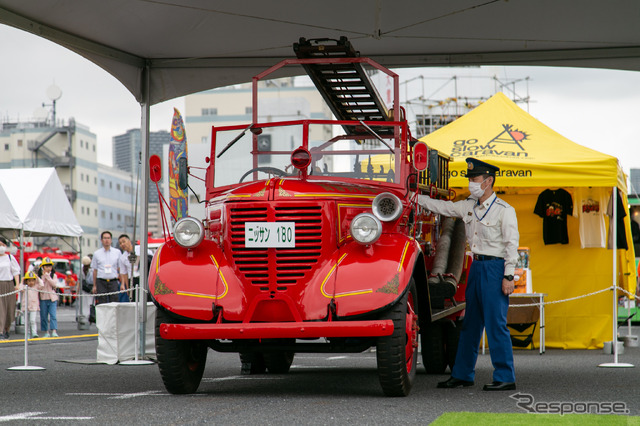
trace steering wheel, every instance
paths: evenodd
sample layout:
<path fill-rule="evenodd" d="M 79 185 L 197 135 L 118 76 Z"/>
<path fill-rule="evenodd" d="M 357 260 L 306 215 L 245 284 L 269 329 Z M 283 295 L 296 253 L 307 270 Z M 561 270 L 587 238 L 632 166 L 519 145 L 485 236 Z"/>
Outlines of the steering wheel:
<path fill-rule="evenodd" d="M 254 172 L 262 172 L 279 176 L 288 176 L 288 174 L 284 171 L 280 169 L 273 167 L 268 167 L 264 166 L 266 167 L 259 167 L 253 168 L 248 171 L 240 178 L 239 183 L 242 183 L 245 177 Z"/>

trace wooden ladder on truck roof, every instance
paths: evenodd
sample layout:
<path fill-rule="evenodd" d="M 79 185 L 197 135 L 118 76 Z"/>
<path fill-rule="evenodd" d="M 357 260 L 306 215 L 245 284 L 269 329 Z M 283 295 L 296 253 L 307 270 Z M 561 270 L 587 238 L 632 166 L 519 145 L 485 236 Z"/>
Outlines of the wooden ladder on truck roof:
<path fill-rule="evenodd" d="M 321 64 L 304 64 L 303 67 L 330 108 L 337 120 L 352 121 L 391 121 L 392 117 L 384 102 L 366 72 L 361 63 L 340 63 L 339 58 L 353 58 L 359 56 L 345 36 L 339 40 L 323 39 L 309 39 L 301 38 L 298 43 L 294 43 L 294 51 L 298 59 L 327 58 L 337 58 L 336 62 Z M 376 132 L 381 135 L 393 135 L 393 127 L 376 127 Z M 350 135 L 360 133 L 355 126 L 344 126 L 345 132 Z M 335 45 L 323 44 L 328 41 L 336 41 Z"/>

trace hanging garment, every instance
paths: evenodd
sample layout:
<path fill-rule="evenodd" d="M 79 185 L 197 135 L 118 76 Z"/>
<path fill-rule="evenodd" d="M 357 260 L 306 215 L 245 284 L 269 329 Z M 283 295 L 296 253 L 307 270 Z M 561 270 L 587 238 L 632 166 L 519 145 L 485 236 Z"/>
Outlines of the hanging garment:
<path fill-rule="evenodd" d="M 621 196 L 619 191 L 616 191 L 617 195 L 617 199 L 616 214 L 617 218 L 616 223 L 616 243 L 617 249 L 621 249 L 628 250 L 626 229 L 625 227 L 624 219 L 627 215 L 625 211 Z M 612 205 L 613 193 L 609 200 L 606 214 L 611 218 L 613 215 L 613 203 Z M 608 248 L 611 249 L 612 245 L 612 231 L 613 221 L 610 219 L 609 229 Z"/>
<path fill-rule="evenodd" d="M 543 218 L 543 240 L 545 245 L 556 244 L 568 244 L 567 216 L 573 213 L 573 201 L 570 193 L 561 188 L 556 190 L 546 189 L 539 196 L 534 211 L 535 214 Z"/>
<path fill-rule="evenodd" d="M 574 194 L 576 201 L 574 208 L 573 216 L 579 218 L 579 228 L 581 244 L 582 248 L 606 248 L 606 227 L 604 218 L 607 202 L 607 188 L 576 188 Z"/>

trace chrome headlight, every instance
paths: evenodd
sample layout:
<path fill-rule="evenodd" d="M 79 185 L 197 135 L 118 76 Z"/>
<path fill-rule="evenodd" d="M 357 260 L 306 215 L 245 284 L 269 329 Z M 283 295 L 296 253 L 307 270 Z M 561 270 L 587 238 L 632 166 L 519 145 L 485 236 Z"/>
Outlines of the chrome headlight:
<path fill-rule="evenodd" d="M 191 217 L 185 217 L 177 221 L 174 227 L 174 238 L 177 244 L 185 248 L 192 248 L 200 244 L 204 237 L 204 228 L 201 222 Z"/>
<path fill-rule="evenodd" d="M 369 213 L 363 213 L 358 215 L 351 221 L 350 228 L 351 236 L 360 244 L 368 245 L 377 241 L 381 234 L 382 230 L 382 225 L 379 219 Z"/>
<path fill-rule="evenodd" d="M 386 222 L 393 221 L 399 218 L 403 210 L 402 201 L 395 195 L 385 191 L 384 193 L 378 194 L 373 201 L 372 208 L 373 214 L 379 219 Z"/>

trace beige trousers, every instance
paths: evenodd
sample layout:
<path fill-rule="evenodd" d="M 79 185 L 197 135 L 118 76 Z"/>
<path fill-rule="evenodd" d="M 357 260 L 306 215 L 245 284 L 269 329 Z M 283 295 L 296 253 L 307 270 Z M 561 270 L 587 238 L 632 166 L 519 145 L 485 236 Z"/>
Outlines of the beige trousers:
<path fill-rule="evenodd" d="M 0 281 L 0 333 L 2 333 L 9 330 L 15 318 L 16 302 L 16 294 L 12 294 L 6 297 L 5 294 L 12 293 L 15 289 L 15 282 L 11 280 L 9 281 Z"/>

